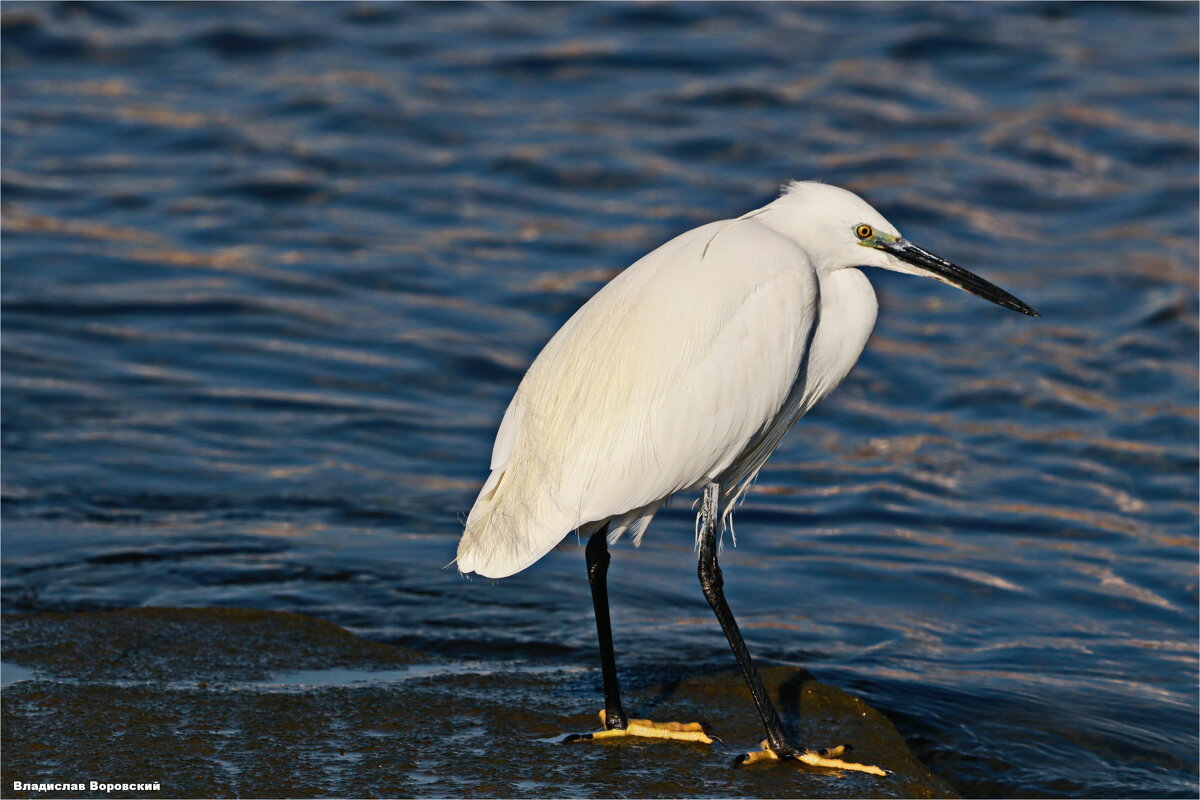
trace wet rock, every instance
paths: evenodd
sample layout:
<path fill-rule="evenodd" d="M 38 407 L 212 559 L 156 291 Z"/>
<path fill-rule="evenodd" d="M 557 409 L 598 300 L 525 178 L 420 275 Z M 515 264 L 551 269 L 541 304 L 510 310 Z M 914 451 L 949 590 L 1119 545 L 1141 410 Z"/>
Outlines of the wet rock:
<path fill-rule="evenodd" d="M 294 614 L 228 609 L 140 609 L 108 613 L 5 616 L 4 659 L 18 678 L 3 690 L 4 796 L 46 796 L 40 793 L 12 791 L 13 782 L 161 782 L 161 792 L 111 792 L 108 797 L 526 796 L 952 797 L 953 791 L 915 759 L 889 721 L 858 698 L 815 681 L 803 670 L 775 667 L 763 674 L 799 740 L 813 745 L 854 744 L 853 760 L 880 765 L 892 773 L 884 778 L 788 763 L 734 770 L 733 756 L 757 745 L 762 731 L 740 676 L 734 671 L 628 676 L 627 709 L 661 720 L 705 720 L 724 741 L 713 746 L 637 740 L 562 745 L 562 735 L 595 728 L 599 675 L 589 666 L 503 661 L 450 662 L 356 637 L 332 624 Z M 62 796 L 97 796 L 87 791 Z"/>
<path fill-rule="evenodd" d="M 50 675 L 88 680 L 257 680 L 277 670 L 353 666 L 369 669 L 405 664 L 425 658 L 412 651 L 364 640 L 331 623 L 299 614 L 232 608 L 140 608 L 120 611 L 95 613 L 54 613 L 4 616 L 3 660 L 33 666 Z"/>

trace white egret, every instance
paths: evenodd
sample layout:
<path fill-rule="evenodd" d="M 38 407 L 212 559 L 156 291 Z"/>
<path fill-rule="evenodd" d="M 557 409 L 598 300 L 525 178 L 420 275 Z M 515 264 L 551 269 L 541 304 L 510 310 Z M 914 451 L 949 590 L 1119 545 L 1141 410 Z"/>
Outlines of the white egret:
<path fill-rule="evenodd" d="M 606 583 L 608 545 L 628 532 L 637 545 L 654 515 L 675 493 L 703 490 L 697 526 L 700 583 L 738 661 L 766 729 L 762 751 L 741 756 L 738 763 L 785 758 L 882 774 L 878 768 L 840 762 L 840 751 L 809 750 L 788 740 L 723 595 L 717 544 L 729 514 L 790 426 L 842 382 L 858 359 L 876 323 L 877 302 L 870 282 L 858 267 L 874 267 L 934 278 L 1010 309 L 1038 317 L 1032 308 L 990 283 L 910 243 L 875 209 L 849 190 L 814 182 L 793 182 L 775 201 L 735 219 L 713 222 L 683 233 L 637 261 L 596 293 L 553 336 L 526 373 L 499 426 L 488 476 L 468 517 L 455 559 L 461 572 L 502 579 L 530 566 L 574 530 L 587 537 L 586 558 L 598 632 L 605 697 L 601 731 L 581 738 L 640 736 L 710 742 L 698 725 L 629 720 L 621 705 L 609 620 Z"/>

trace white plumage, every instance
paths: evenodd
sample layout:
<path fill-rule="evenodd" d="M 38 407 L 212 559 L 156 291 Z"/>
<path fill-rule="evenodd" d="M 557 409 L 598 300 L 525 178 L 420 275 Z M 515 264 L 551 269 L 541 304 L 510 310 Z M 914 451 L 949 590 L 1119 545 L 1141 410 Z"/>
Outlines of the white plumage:
<path fill-rule="evenodd" d="M 636 262 L 599 291 L 555 334 L 528 370 L 499 427 L 488 477 L 469 515 L 457 554 L 458 569 L 492 578 L 506 577 L 533 564 L 575 528 L 587 535 L 609 521 L 610 540 L 630 529 L 637 542 L 656 511 L 674 494 L 718 480 L 730 509 L 793 422 L 841 382 L 858 358 L 873 328 L 877 304 L 870 283 L 859 270 L 844 266 L 823 240 L 834 231 L 852 247 L 854 225 L 867 224 L 898 239 L 897 231 L 864 201 L 844 189 L 815 183 L 793 183 L 775 202 L 737 219 L 714 222 L 681 234 Z M 896 269 L 894 257 L 877 250 L 859 247 L 855 262 Z"/>
<path fill-rule="evenodd" d="M 858 359 L 873 329 L 878 305 L 870 283 L 857 266 L 873 266 L 934 278 L 1016 311 L 1037 317 L 1034 309 L 990 283 L 907 241 L 875 210 L 849 191 L 816 183 L 792 183 L 776 201 L 736 219 L 715 222 L 680 235 L 639 260 L 601 289 L 555 334 L 528 370 L 499 427 L 489 476 L 468 517 L 456 559 L 461 572 L 503 578 L 532 565 L 575 528 L 587 537 L 586 563 L 596 621 L 605 698 L 601 731 L 567 737 L 566 741 L 636 737 L 712 743 L 702 725 L 630 719 L 621 702 L 607 597 L 608 543 L 631 530 L 636 545 L 655 513 L 675 493 L 704 487 L 697 523 L 698 580 L 739 664 L 767 734 L 761 750 L 739 756 L 736 765 L 795 758 L 812 765 L 886 775 L 878 766 L 844 762 L 839 747 L 827 752 L 799 746 L 788 737 L 726 601 L 717 553 L 725 518 L 791 425 L 842 381 Z"/>
<path fill-rule="evenodd" d="M 859 357 L 874 327 L 877 305 L 870 283 L 857 266 L 871 266 L 933 278 L 1030 316 L 1038 313 L 1005 291 L 907 241 L 876 210 L 850 191 L 818 183 L 794 182 L 773 202 L 734 220 L 718 221 L 681 234 L 636 262 L 593 296 L 554 336 L 530 367 L 503 419 L 496 440 L 489 477 L 469 515 L 456 560 L 460 570 L 494 578 L 510 576 L 537 561 L 573 529 L 587 535 L 608 524 L 610 541 L 631 530 L 637 543 L 656 511 L 675 493 L 717 483 L 722 514 L 728 513 L 792 424 L 842 382 Z"/>

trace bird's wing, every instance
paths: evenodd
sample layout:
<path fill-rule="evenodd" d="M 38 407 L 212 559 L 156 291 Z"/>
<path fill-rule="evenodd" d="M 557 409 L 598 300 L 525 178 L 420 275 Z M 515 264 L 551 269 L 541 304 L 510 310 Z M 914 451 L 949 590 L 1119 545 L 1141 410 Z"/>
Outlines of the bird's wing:
<path fill-rule="evenodd" d="M 597 293 L 555 335 L 530 367 L 504 419 L 494 453 L 493 470 L 470 515 L 458 553 L 459 568 L 492 577 L 511 575 L 537 560 L 574 528 L 658 503 L 673 493 L 706 482 L 725 470 L 776 416 L 796 381 L 815 322 L 819 291 L 815 272 L 806 254 L 789 239 L 750 219 L 713 223 L 681 235 L 639 260 Z"/>
<path fill-rule="evenodd" d="M 499 427 L 494 444 L 490 465 L 490 469 L 495 470 L 507 463 L 519 436 L 524 415 L 524 409 L 518 393 L 510 403 L 506 410 Z"/>

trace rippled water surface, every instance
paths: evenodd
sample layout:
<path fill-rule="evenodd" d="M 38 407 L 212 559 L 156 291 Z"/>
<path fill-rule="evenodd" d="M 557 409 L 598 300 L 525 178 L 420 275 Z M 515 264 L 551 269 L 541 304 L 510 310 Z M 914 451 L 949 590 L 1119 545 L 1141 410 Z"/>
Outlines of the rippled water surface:
<path fill-rule="evenodd" d="M 305 611 L 374 637 L 471 660 L 516 657 L 534 664 L 593 666 L 594 633 L 581 552 L 572 539 L 526 572 L 494 585 L 444 569 L 486 468 L 495 427 L 529 360 L 563 320 L 616 271 L 680 231 L 766 203 L 786 178 L 818 177 L 862 192 L 910 237 L 1001 284 L 1043 312 L 1033 321 L 927 280 L 872 274 L 882 304 L 877 332 L 852 377 L 788 436 L 736 517 L 739 545 L 724 554 L 730 601 L 763 661 L 802 664 L 889 712 L 926 762 L 970 796 L 1196 796 L 1197 602 L 1197 5 L 737 5 L 5 4 L 3 12 L 3 213 L 4 609 L 12 611 L 163 605 L 234 605 Z M 690 500 L 657 518 L 640 551 L 619 544 L 610 576 L 619 659 L 627 672 L 661 662 L 726 665 L 731 656 L 695 582 Z"/>

